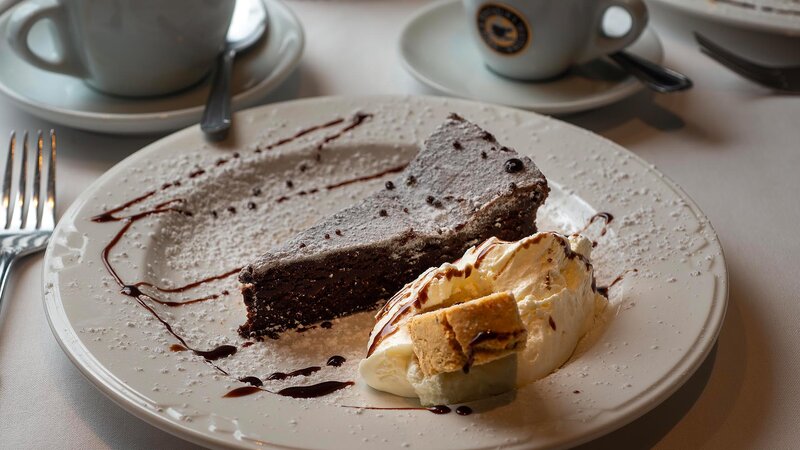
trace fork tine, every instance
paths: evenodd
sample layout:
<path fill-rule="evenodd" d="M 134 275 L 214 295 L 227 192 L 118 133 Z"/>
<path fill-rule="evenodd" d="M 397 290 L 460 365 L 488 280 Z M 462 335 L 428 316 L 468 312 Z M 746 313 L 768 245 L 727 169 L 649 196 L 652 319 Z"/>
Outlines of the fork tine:
<path fill-rule="evenodd" d="M 43 214 L 41 228 L 53 230 L 55 223 L 56 196 L 55 190 L 56 164 L 56 133 L 51 128 L 50 133 L 50 148 L 48 166 L 46 198 L 45 204 L 43 208 Z"/>
<path fill-rule="evenodd" d="M 16 143 L 16 133 L 12 130 L 9 142 L 9 147 L 6 162 L 5 174 L 3 180 L 2 202 L 3 226 L 4 228 L 8 228 L 10 224 L 11 210 L 13 206 L 10 200 L 11 194 L 11 187 L 13 170 L 14 154 Z"/>
<path fill-rule="evenodd" d="M 12 218 L 12 227 L 15 226 L 19 229 L 24 229 L 25 225 L 28 206 L 27 193 L 27 171 L 28 137 L 28 132 L 24 131 L 23 137 L 22 148 L 20 152 L 21 161 L 18 179 L 18 187 L 16 195 L 16 204 Z"/>
<path fill-rule="evenodd" d="M 36 228 L 40 228 L 42 211 L 40 198 L 41 184 L 41 174 L 43 162 L 43 157 L 42 153 L 43 145 L 43 138 L 42 131 L 38 129 L 36 144 L 36 160 L 34 164 L 34 169 L 32 188 L 31 202 L 27 217 L 27 224 Z"/>

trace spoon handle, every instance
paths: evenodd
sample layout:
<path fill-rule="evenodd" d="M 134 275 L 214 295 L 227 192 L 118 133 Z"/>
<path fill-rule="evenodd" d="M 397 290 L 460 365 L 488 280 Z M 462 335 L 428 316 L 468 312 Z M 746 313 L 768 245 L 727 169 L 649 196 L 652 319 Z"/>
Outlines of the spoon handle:
<path fill-rule="evenodd" d="M 200 124 L 201 130 L 208 135 L 212 137 L 224 138 L 231 125 L 231 107 L 230 84 L 233 61 L 235 56 L 235 51 L 226 49 L 222 52 L 217 61 L 217 65 L 215 69 L 210 92 Z"/>
<path fill-rule="evenodd" d="M 686 76 L 678 72 L 654 63 L 627 52 L 621 51 L 609 55 L 609 57 L 626 71 L 641 81 L 649 88 L 660 93 L 667 93 L 685 90 L 691 88 L 693 84 L 691 80 Z"/>

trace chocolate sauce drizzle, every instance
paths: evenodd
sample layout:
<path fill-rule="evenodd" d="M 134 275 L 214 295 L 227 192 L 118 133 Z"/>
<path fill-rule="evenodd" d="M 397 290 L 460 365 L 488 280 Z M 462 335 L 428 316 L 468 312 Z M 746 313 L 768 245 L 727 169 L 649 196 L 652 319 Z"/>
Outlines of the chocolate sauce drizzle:
<path fill-rule="evenodd" d="M 390 411 L 427 411 L 438 415 L 447 414 L 452 411 L 450 407 L 446 405 L 437 405 L 429 407 L 384 407 L 362 406 L 344 406 L 342 407 L 356 409 L 367 410 Z"/>
<path fill-rule="evenodd" d="M 333 184 L 326 185 L 322 188 L 329 191 L 349 185 L 381 178 L 387 175 L 402 172 L 407 166 L 407 164 L 403 164 L 398 166 L 387 169 L 381 172 L 346 180 Z M 310 194 L 314 194 L 319 192 L 320 188 L 313 188 L 308 190 L 302 190 L 290 195 L 284 195 L 277 198 L 275 203 L 282 203 L 296 196 L 306 196 Z"/>
<path fill-rule="evenodd" d="M 469 406 L 463 405 L 456 408 L 456 413 L 459 415 L 465 416 L 469 415 L 473 413 L 473 411 Z"/>
<path fill-rule="evenodd" d="M 325 396 L 347 387 L 354 385 L 353 381 L 325 381 L 316 384 L 310 385 L 293 386 L 274 391 L 258 386 L 253 385 L 236 388 L 223 395 L 223 398 L 232 398 L 245 396 L 260 392 L 266 392 L 287 397 L 308 399 L 306 398 L 315 398 Z"/>
<path fill-rule="evenodd" d="M 281 372 L 275 372 L 267 376 L 267 380 L 273 381 L 276 380 L 286 380 L 284 379 L 300 376 L 308 376 L 320 370 L 322 368 L 319 366 L 312 366 L 304 368 L 295 370 L 287 373 Z"/>
<path fill-rule="evenodd" d="M 338 355 L 334 355 L 329 358 L 326 363 L 327 366 L 338 367 L 339 367 L 346 362 L 346 358 L 343 357 Z"/>
<path fill-rule="evenodd" d="M 253 376 L 246 376 L 237 380 L 250 385 L 236 388 L 223 395 L 224 398 L 239 397 L 249 395 L 261 391 L 268 392 L 274 394 L 299 398 L 308 398 L 326 395 L 336 390 L 344 388 L 353 384 L 353 382 L 346 382 L 330 381 L 308 386 L 298 386 L 282 389 L 278 391 L 272 391 L 263 387 L 264 383 L 260 378 Z M 322 369 L 320 366 L 311 366 L 287 373 L 281 372 L 274 372 L 266 377 L 266 381 L 274 381 L 283 380 L 298 376 L 308 376 Z M 334 367 L 340 367 L 346 360 L 343 356 L 335 355 L 328 359 L 326 365 Z"/>
<path fill-rule="evenodd" d="M 408 302 L 400 307 L 372 339 L 368 347 L 367 357 L 373 354 L 380 342 L 397 331 L 401 326 L 401 319 L 413 309 L 419 309 L 427 300 L 427 290 L 430 283 L 434 280 L 445 278 L 449 280 L 454 277 L 469 277 L 473 267 L 468 265 L 463 271 L 452 266 L 442 273 L 438 273 L 434 276 L 425 280 L 425 284 L 419 289 L 418 297 L 412 302 Z M 394 295 L 383 307 L 376 316 L 377 321 L 382 319 L 397 303 L 409 297 L 410 293 L 407 289 L 403 289 Z"/>
<path fill-rule="evenodd" d="M 120 205 L 94 216 L 90 220 L 96 223 L 120 222 L 124 224 L 102 250 L 101 257 L 105 268 L 120 288 L 120 293 L 133 299 L 161 323 L 164 327 L 179 343 L 171 345 L 170 350 L 175 352 L 190 351 L 201 357 L 216 370 L 225 375 L 230 374 L 212 362 L 230 356 L 238 351 L 237 347 L 225 344 L 209 350 L 194 349 L 148 302 L 174 307 L 217 299 L 221 296 L 228 295 L 228 291 L 178 302 L 169 301 L 156 297 L 155 292 L 168 293 L 182 293 L 214 281 L 225 279 L 239 272 L 242 268 L 235 268 L 221 274 L 209 277 L 175 288 L 164 288 L 145 281 L 130 283 L 124 281 L 111 263 L 109 256 L 112 251 L 136 222 L 157 214 L 178 214 L 192 218 L 193 213 L 182 208 L 186 199 L 174 198 L 160 203 L 147 210 L 140 211 L 129 215 L 117 215 L 129 208 L 141 203 L 157 194 L 183 184 L 181 179 L 163 184 L 157 189 L 145 193 Z M 298 398 L 308 398 L 326 395 L 353 384 L 353 382 L 328 381 L 314 385 L 290 387 L 271 393 Z M 289 143 L 313 132 L 345 123 L 346 119 L 338 118 L 322 124 L 309 127 L 266 146 L 255 149 L 253 153 L 261 153 Z M 320 160 L 320 153 L 324 146 L 356 128 L 373 115 L 358 113 L 353 116 L 348 125 L 337 132 L 324 137 L 315 147 L 317 152 L 316 159 Z M 235 389 L 227 393 L 224 397 L 238 397 L 251 394 L 264 389 L 262 380 L 253 376 L 247 376 L 238 380 L 251 385 Z M 403 168 L 392 168 L 380 173 L 328 186 L 328 190 L 369 179 L 378 178 L 387 174 L 401 171 Z M 307 375 L 321 369 L 316 366 L 282 375 L 286 377 L 298 375 Z M 186 177 L 192 179 L 205 175 L 209 170 L 196 166 Z M 241 156 L 234 152 L 231 157 L 218 159 L 214 163 L 214 167 L 220 167 Z M 339 361 L 332 356 L 328 364 L 337 367 L 342 364 L 330 364 L 330 361 Z M 144 292 L 141 288 L 146 288 L 154 293 Z"/>
<path fill-rule="evenodd" d="M 266 390 L 256 386 L 244 386 L 232 390 L 225 394 L 222 398 L 235 398 L 249 395 Z"/>
<path fill-rule="evenodd" d="M 629 273 L 638 273 L 638 269 L 634 268 L 630 268 L 632 269 L 627 269 L 621 273 L 615 278 L 606 286 L 597 287 L 596 290 L 597 292 L 606 297 L 608 296 L 608 292 L 610 288 L 611 288 L 619 282 L 624 279 L 625 276 Z"/>
<path fill-rule="evenodd" d="M 452 411 L 451 407 L 444 405 L 436 405 L 429 407 L 382 407 L 360 406 L 341 406 L 347 408 L 351 408 L 365 410 L 375 410 L 382 411 L 380 410 L 393 411 L 427 411 L 439 415 L 448 414 Z M 456 408 L 456 414 L 464 416 L 472 414 L 474 412 L 469 406 L 463 405 Z"/>
<path fill-rule="evenodd" d="M 479 331 L 472 340 L 467 344 L 467 360 L 462 368 L 463 373 L 468 374 L 471 368 L 474 363 L 475 349 L 480 343 L 491 340 L 505 340 L 517 337 L 523 331 L 505 332 L 499 332 L 491 330 Z"/>
<path fill-rule="evenodd" d="M 385 326 L 381 328 L 377 334 L 373 337 L 368 349 L 367 356 L 368 357 L 372 355 L 382 341 L 389 336 L 395 333 L 400 328 L 400 319 L 406 315 L 414 306 L 414 302 L 409 302 L 402 306 L 385 325 Z M 388 311 L 385 305 L 383 311 Z M 383 315 L 384 314 L 379 313 L 379 315 Z"/>
<path fill-rule="evenodd" d="M 252 385 L 258 387 L 263 386 L 263 382 L 260 378 L 253 376 L 248 376 L 240 378 L 239 379 L 238 381 Z"/>
<path fill-rule="evenodd" d="M 598 212 L 591 217 L 585 226 L 573 234 L 573 236 L 581 234 L 588 230 L 595 222 L 599 220 L 603 220 L 603 225 L 600 232 L 600 236 L 605 236 L 607 232 L 607 228 L 610 223 L 614 220 L 614 216 L 610 213 L 606 212 Z M 593 242 L 593 248 L 597 244 Z"/>
<path fill-rule="evenodd" d="M 354 385 L 354 382 L 350 381 L 343 382 L 339 381 L 325 381 L 317 384 L 305 386 L 295 386 L 284 388 L 274 393 L 280 395 L 295 398 L 314 398 L 324 396 L 344 388 Z"/>
<path fill-rule="evenodd" d="M 127 285 L 122 288 L 128 290 L 132 293 L 125 295 L 143 295 L 140 287 L 146 287 L 164 293 L 181 293 L 206 284 L 210 282 L 225 279 L 241 271 L 241 267 L 238 267 L 222 274 L 209 277 L 175 288 L 166 288 L 160 287 L 148 282 L 142 281 L 136 283 L 132 285 Z M 166 301 L 147 295 L 150 299 L 162 305 L 176 307 L 215 299 L 221 296 L 230 294 L 226 289 L 220 293 L 180 302 Z"/>
<path fill-rule="evenodd" d="M 230 345 L 221 345 L 213 349 L 205 351 L 203 351 L 192 349 L 193 352 L 209 361 L 213 361 L 231 356 L 237 352 L 237 347 Z"/>
<path fill-rule="evenodd" d="M 237 352 L 236 347 L 231 345 L 222 345 L 210 350 L 199 350 L 190 346 L 183 337 L 173 330 L 172 326 L 155 311 L 144 299 L 148 299 L 164 304 L 172 303 L 161 300 L 158 300 L 144 293 L 134 284 L 126 284 L 111 264 L 109 258 L 109 254 L 134 223 L 152 215 L 172 212 L 187 215 L 187 212 L 171 205 L 184 202 L 182 199 L 173 199 L 156 205 L 153 209 L 140 212 L 129 216 L 115 217 L 114 214 L 125 208 L 118 207 L 92 218 L 93 221 L 101 223 L 108 222 L 124 222 L 123 226 L 105 247 L 101 254 L 103 263 L 106 269 L 120 287 L 120 293 L 135 299 L 139 305 L 144 308 L 159 321 L 174 338 L 178 340 L 183 347 L 204 358 L 214 367 L 222 373 L 227 374 L 227 372 L 210 362 L 231 355 Z M 138 201 L 149 198 L 151 194 L 138 197 Z M 128 207 L 135 203 L 128 202 L 124 207 Z M 198 302 L 203 299 L 194 299 Z"/>
<path fill-rule="evenodd" d="M 407 164 L 403 164 L 383 171 L 378 173 L 347 180 L 338 183 L 332 184 L 325 186 L 325 190 L 331 190 L 357 183 L 377 179 L 389 174 L 392 174 L 401 172 L 406 168 Z"/>
<path fill-rule="evenodd" d="M 356 113 L 351 120 L 350 124 L 335 133 L 325 137 L 324 139 L 317 144 L 315 157 L 316 161 L 321 161 L 321 152 L 324 146 L 330 142 L 337 139 L 346 133 L 356 128 L 367 119 L 372 117 L 372 114 L 360 113 Z"/>

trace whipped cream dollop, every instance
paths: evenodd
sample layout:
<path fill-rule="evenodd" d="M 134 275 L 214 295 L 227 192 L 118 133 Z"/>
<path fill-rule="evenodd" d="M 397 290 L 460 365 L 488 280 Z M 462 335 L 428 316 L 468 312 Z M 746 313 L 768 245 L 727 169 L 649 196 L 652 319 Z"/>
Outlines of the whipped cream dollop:
<path fill-rule="evenodd" d="M 592 246 L 589 240 L 581 236 L 566 236 L 551 232 L 541 232 L 515 242 L 507 242 L 492 238 L 469 250 L 457 261 L 429 269 L 393 296 L 376 316 L 377 322 L 370 336 L 367 357 L 360 362 L 359 371 L 363 379 L 375 389 L 406 397 L 419 397 L 424 404 L 453 397 L 447 393 L 457 391 L 458 398 L 479 398 L 474 395 L 465 395 L 464 390 L 474 390 L 480 395 L 482 387 L 510 385 L 519 387 L 544 377 L 565 363 L 607 304 L 606 298 L 596 292 L 592 267 L 589 261 Z M 517 301 L 520 316 L 527 330 L 527 345 L 514 359 L 497 361 L 473 368 L 468 375 L 456 372 L 438 375 L 434 378 L 422 376 L 413 351 L 412 342 L 406 324 L 414 315 L 485 296 L 497 292 L 512 292 Z"/>

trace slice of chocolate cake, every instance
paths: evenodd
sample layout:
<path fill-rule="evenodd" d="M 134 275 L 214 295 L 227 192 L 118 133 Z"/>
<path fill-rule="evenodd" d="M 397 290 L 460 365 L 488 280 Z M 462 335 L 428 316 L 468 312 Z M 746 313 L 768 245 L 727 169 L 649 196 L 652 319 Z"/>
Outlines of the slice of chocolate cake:
<path fill-rule="evenodd" d="M 273 248 L 243 269 L 239 276 L 247 312 L 247 322 L 240 327 L 240 333 L 246 337 L 277 336 L 277 332 L 373 308 L 428 268 L 453 260 L 464 253 L 468 248 L 493 236 L 509 241 L 518 240 L 535 232 L 536 213 L 549 191 L 545 178 L 531 160 L 498 143 L 492 134 L 454 114 L 426 140 L 424 147 L 401 174 L 379 191 L 302 232 L 283 245 Z"/>

